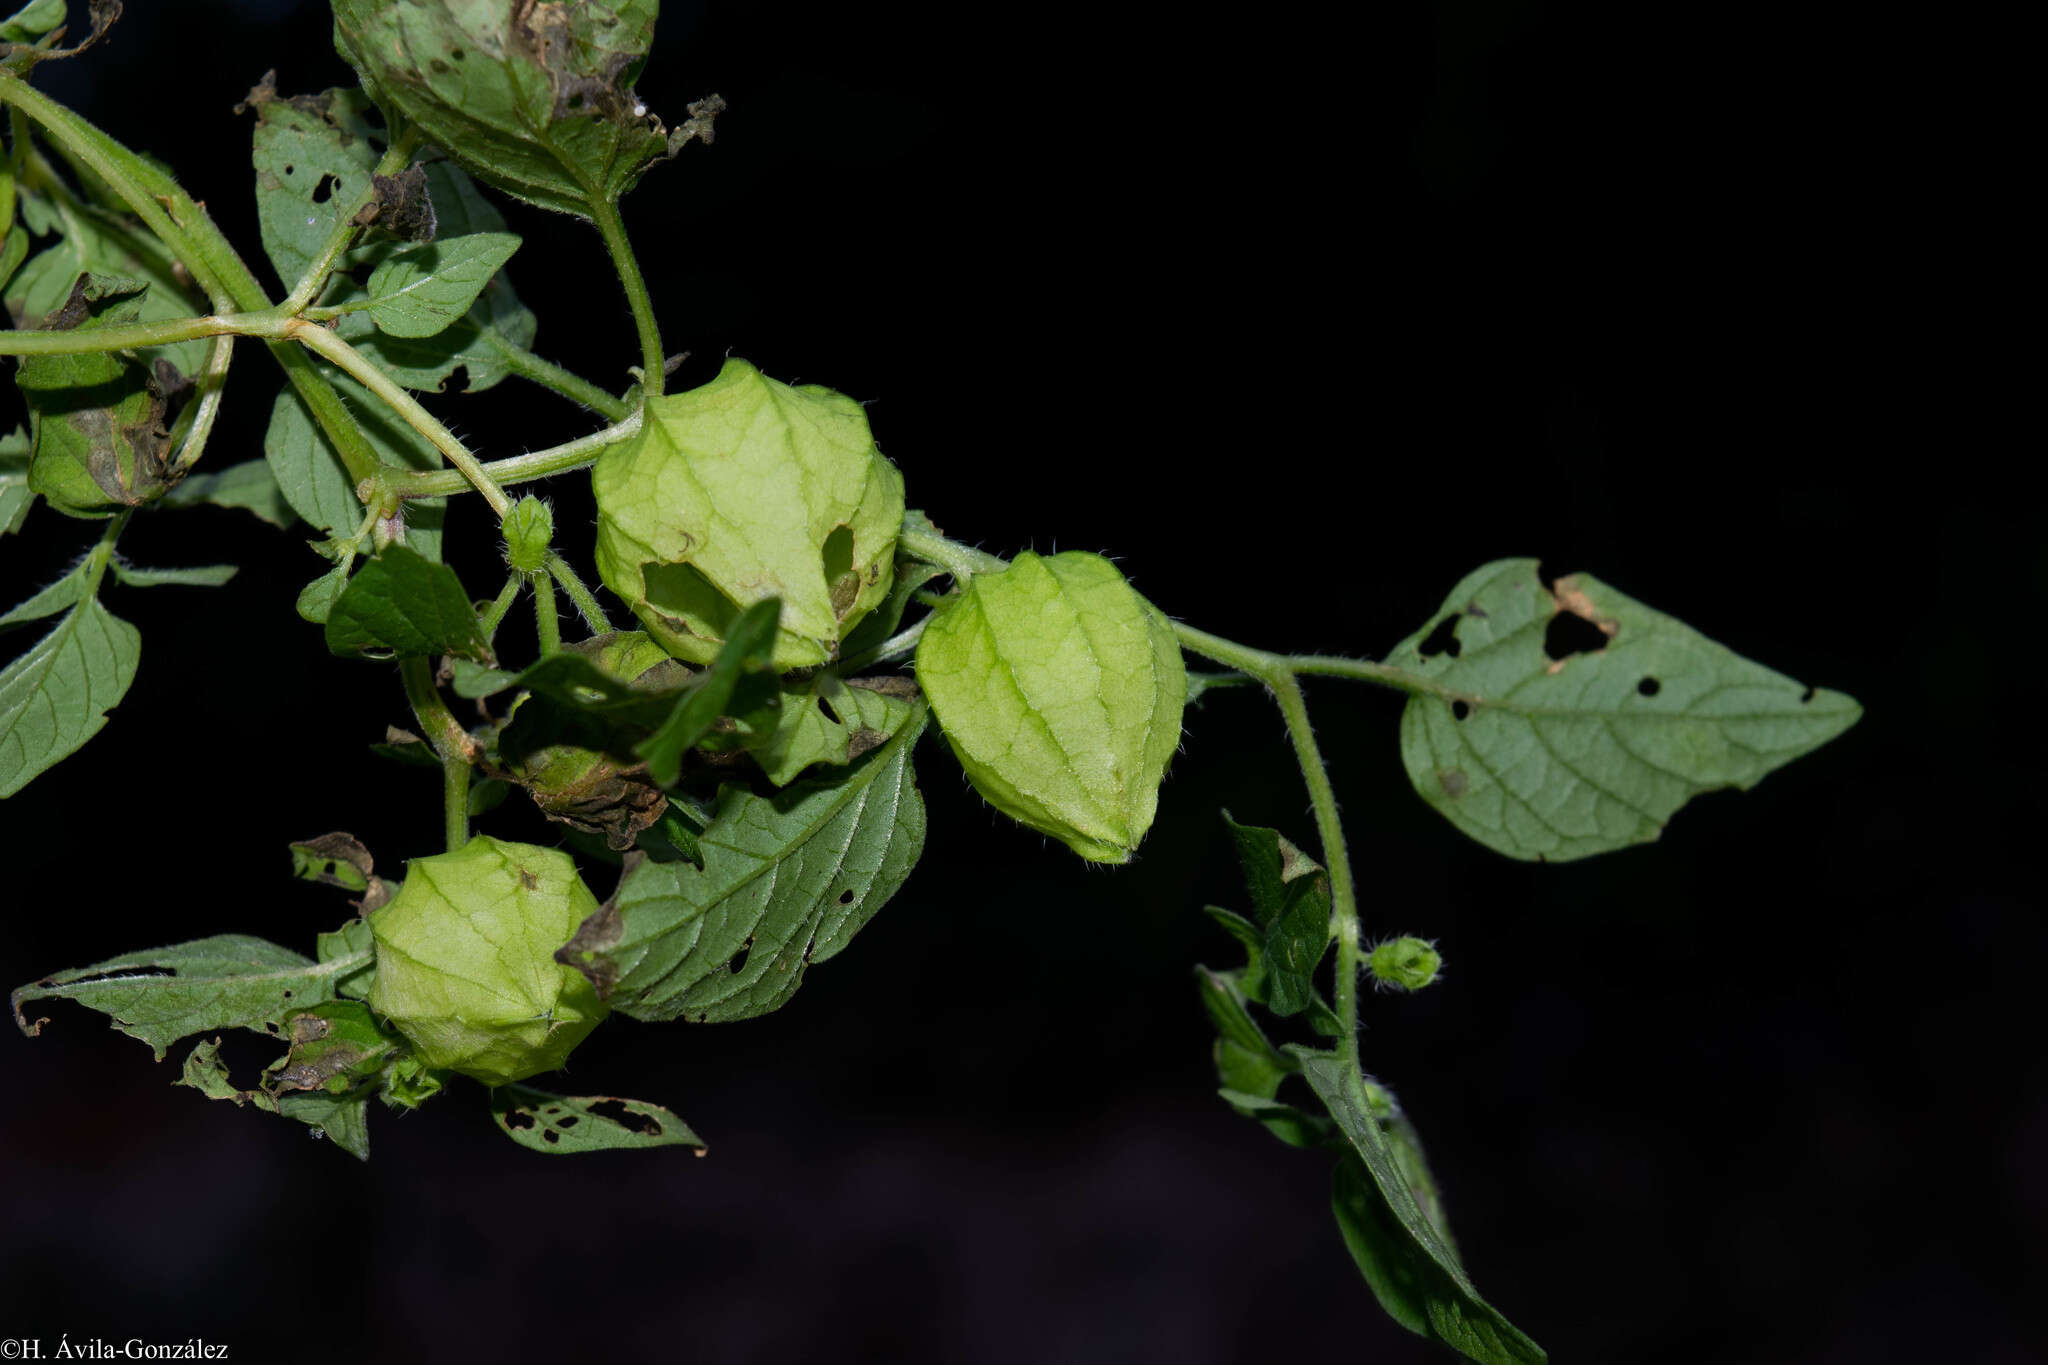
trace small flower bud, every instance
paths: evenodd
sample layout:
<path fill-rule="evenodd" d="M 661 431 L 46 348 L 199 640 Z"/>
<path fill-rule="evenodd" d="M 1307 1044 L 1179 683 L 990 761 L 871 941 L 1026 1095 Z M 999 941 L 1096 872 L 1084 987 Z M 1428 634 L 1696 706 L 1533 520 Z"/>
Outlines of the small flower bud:
<path fill-rule="evenodd" d="M 1433 983 L 1439 974 L 1442 960 L 1433 942 L 1416 937 L 1404 936 L 1382 942 L 1373 948 L 1369 957 L 1369 969 L 1380 986 L 1406 991 L 1419 990 Z"/>
<path fill-rule="evenodd" d="M 514 569 L 524 573 L 535 573 L 544 569 L 552 538 L 553 522 L 550 506 L 535 496 L 527 495 L 515 504 L 502 523 L 507 563 Z"/>

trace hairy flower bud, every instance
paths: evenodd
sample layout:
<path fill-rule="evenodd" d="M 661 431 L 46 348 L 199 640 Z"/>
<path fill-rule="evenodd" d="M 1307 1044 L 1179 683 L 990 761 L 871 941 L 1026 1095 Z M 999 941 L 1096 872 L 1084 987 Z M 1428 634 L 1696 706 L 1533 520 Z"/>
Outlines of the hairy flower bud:
<path fill-rule="evenodd" d="M 974 575 L 963 592 L 938 611 L 919 642 L 916 676 L 971 782 L 990 803 L 1023 823 L 1059 839 L 1086 859 L 1126 862 L 1155 817 L 1158 787 L 1179 741 L 1187 683 L 1178 645 L 1167 619 L 1133 589 L 1114 565 L 1099 555 L 1071 552 L 1045 557 L 1025 552 L 1002 572 Z"/>
<path fill-rule="evenodd" d="M 606 451 L 592 473 L 600 515 L 595 559 L 602 578 L 671 654 L 692 664 L 711 662 L 740 611 L 768 597 L 784 603 L 773 661 L 778 671 L 817 665 L 836 657 L 841 638 L 889 594 L 894 548 L 904 509 L 902 476 L 876 447 L 859 403 L 818 386 L 791 387 L 767 378 L 746 361 L 734 359 L 710 384 L 650 401 L 640 435 Z"/>
<path fill-rule="evenodd" d="M 505 540 L 507 562 L 510 567 L 524 573 L 534 573 L 544 569 L 551 544 L 553 528 L 552 512 L 547 504 L 535 496 L 527 495 L 514 505 L 503 521 L 501 529 Z"/>
<path fill-rule="evenodd" d="M 566 853 L 479 835 L 454 852 L 413 860 L 395 898 L 368 917 L 377 947 L 377 972 L 367 1003 L 406 1036 L 428 1067 L 453 1070 L 495 1086 L 557 1068 L 607 1011 L 584 976 L 556 962 L 553 955 L 599 907 Z"/>
<path fill-rule="evenodd" d="M 1382 942 L 1373 948 L 1368 959 L 1369 969 L 1379 985 L 1406 991 L 1419 990 L 1433 983 L 1439 975 L 1442 959 L 1433 942 L 1412 936 L 1403 936 Z"/>

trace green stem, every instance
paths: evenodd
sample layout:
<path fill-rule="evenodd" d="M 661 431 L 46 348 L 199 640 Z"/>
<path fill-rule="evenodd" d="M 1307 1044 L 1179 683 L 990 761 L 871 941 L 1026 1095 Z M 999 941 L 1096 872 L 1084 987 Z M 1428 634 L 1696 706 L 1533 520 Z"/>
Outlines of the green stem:
<path fill-rule="evenodd" d="M 558 608 L 553 580 L 547 573 L 538 573 L 530 576 L 534 590 L 536 621 L 541 657 L 545 658 L 561 652 L 561 644 Z"/>
<path fill-rule="evenodd" d="M 339 206 L 330 233 L 280 308 L 285 315 L 301 314 L 318 296 L 332 272 L 336 261 L 358 234 L 356 217 L 376 196 L 375 180 L 371 179 L 351 204 Z M 409 127 L 385 150 L 372 175 L 388 177 L 397 175 L 409 165 L 420 140 L 416 129 Z"/>
<path fill-rule="evenodd" d="M 410 657 L 401 662 L 401 680 L 422 734 L 443 762 L 445 827 L 450 851 L 468 842 L 467 798 L 470 768 L 477 756 L 476 745 L 450 711 L 434 682 L 433 664 L 427 657 Z"/>
<path fill-rule="evenodd" d="M 564 557 L 557 552 L 550 551 L 546 560 L 546 569 L 553 580 L 571 600 L 592 636 L 610 633 L 613 628 L 601 605 Z"/>
<path fill-rule="evenodd" d="M 517 594 L 526 576 L 516 571 L 509 575 L 505 584 L 497 597 L 479 618 L 479 625 L 487 643 L 493 642 L 497 630 L 516 599 Z"/>
<path fill-rule="evenodd" d="M 79 330 L 20 330 L 0 332 L 0 355 L 77 355 L 141 349 L 200 339 L 233 335 L 277 335 L 261 315 L 226 314 L 117 325 Z"/>
<path fill-rule="evenodd" d="M 481 465 L 482 470 L 500 487 L 532 481 L 591 465 L 605 449 L 639 434 L 643 416 L 637 408 L 620 423 L 562 445 Z M 470 491 L 472 485 L 465 477 L 453 471 L 404 472 L 392 470 L 384 475 L 386 485 L 395 496 L 406 499 L 446 496 Z"/>
<path fill-rule="evenodd" d="M 461 848 L 469 840 L 468 807 L 471 767 L 467 762 L 457 759 L 444 759 L 442 763 L 445 835 L 447 851 L 453 852 Z"/>
<path fill-rule="evenodd" d="M 1173 628 L 1183 648 L 1262 682 L 1274 697 L 1286 723 L 1309 794 L 1331 883 L 1332 901 L 1331 930 L 1337 942 L 1334 1009 L 1344 1027 L 1340 1045 L 1346 1057 L 1357 1060 L 1357 994 L 1360 934 L 1354 881 L 1336 801 L 1290 658 L 1241 645 L 1176 622 Z"/>
<path fill-rule="evenodd" d="M 210 349 L 199 383 L 198 396 L 189 410 L 191 415 L 175 465 L 177 472 L 187 471 L 196 464 L 203 453 L 221 404 L 225 380 L 232 357 L 233 335 L 223 335 L 216 338 Z"/>
<path fill-rule="evenodd" d="M 999 572 L 1008 567 L 1006 562 L 998 557 L 938 535 L 904 529 L 898 533 L 897 549 L 910 557 L 943 567 L 956 581 L 963 582 L 977 573 Z"/>
<path fill-rule="evenodd" d="M 294 319 L 282 323 L 284 332 L 355 378 L 444 454 L 468 482 L 478 490 L 501 521 L 510 511 L 511 501 L 477 459 L 453 433 L 386 374 L 333 332 L 321 326 Z"/>
<path fill-rule="evenodd" d="M 88 554 L 89 563 L 86 570 L 82 598 L 95 596 L 113 555 L 114 547 L 133 514 L 134 509 L 130 508 L 120 512 L 110 519 L 99 540 Z"/>
<path fill-rule="evenodd" d="M 540 357 L 531 351 L 508 343 L 495 331 L 483 333 L 512 372 L 540 386 L 551 390 L 593 411 L 615 423 L 624 420 L 636 411 L 632 406 L 592 382 Z"/>
<path fill-rule="evenodd" d="M 644 399 L 663 395 L 665 378 L 665 357 L 649 294 L 614 201 L 598 198 L 592 202 L 593 220 L 610 254 L 634 317 L 642 353 L 641 393 Z"/>

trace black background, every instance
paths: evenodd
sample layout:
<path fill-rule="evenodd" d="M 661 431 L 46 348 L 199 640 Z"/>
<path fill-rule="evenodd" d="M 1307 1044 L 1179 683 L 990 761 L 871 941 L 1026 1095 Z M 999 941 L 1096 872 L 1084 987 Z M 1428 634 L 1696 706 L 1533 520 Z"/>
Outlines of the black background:
<path fill-rule="evenodd" d="M 1410 793 L 1396 754 L 1397 697 L 1334 681 L 1309 690 L 1359 863 L 1366 931 L 1437 936 L 1451 969 L 1422 996 L 1368 1000 L 1365 1055 L 1422 1124 L 1477 1284 L 1561 1361 L 2017 1361 L 2038 1358 L 2044 1177 L 2031 683 L 2009 651 L 2031 631 L 2048 577 L 2034 503 L 1981 469 L 2016 446 L 1983 415 L 2000 368 L 1951 384 L 1956 329 L 1929 318 L 1997 273 L 1929 225 L 1968 188 L 1942 137 L 1944 36 L 1794 18 L 1464 2 L 1347 23 L 1291 5 L 1217 11 L 671 3 L 639 91 L 661 113 L 720 90 L 718 141 L 652 173 L 625 205 L 685 388 L 730 354 L 862 398 L 917 507 L 989 549 L 1103 549 L 1168 613 L 1256 645 L 1376 654 L 1422 624 L 1465 571 L 1505 554 L 1593 572 L 1756 659 L 1864 700 L 1863 724 L 1745 795 L 1702 798 L 1655 845 L 1569 866 L 1518 865 L 1468 843 Z M 1231 952 L 1197 907 L 1240 895 L 1216 808 L 1311 838 L 1306 805 L 1271 707 L 1240 691 L 1195 710 L 1153 834 L 1134 866 L 1094 870 L 986 810 L 936 741 L 919 755 L 932 824 L 923 864 L 884 914 L 773 1017 L 721 1027 L 611 1025 L 577 1055 L 567 1088 L 660 1100 L 691 1119 L 713 1150 L 547 1161 L 501 1140 L 472 1087 L 405 1118 L 376 1114 L 366 1167 L 284 1124 L 170 1088 L 175 1067 L 67 1006 L 40 1040 L 2 1039 L 0 1335 L 231 1342 L 235 1359 L 1244 1362 L 1315 1352 L 1391 1362 L 1430 1354 L 1379 1316 L 1328 1219 L 1324 1159 L 1283 1148 L 1216 1102 L 1190 966 Z M 338 827 L 363 836 L 390 870 L 438 842 L 438 789 L 363 753 L 404 707 L 386 668 L 330 660 L 291 602 L 321 565 L 286 535 L 228 511 L 142 517 L 122 545 L 140 563 L 244 562 L 228 589 L 109 590 L 146 641 L 137 685 L 98 739 L 5 807 L 0 973 L 10 983 L 147 944 L 242 930 L 303 947 L 347 912 L 334 893 L 286 880 L 285 842 Z M 136 3 L 102 49 L 38 82 L 175 169 L 245 251 L 257 252 L 241 93 L 273 65 L 286 92 L 345 81 L 318 3 Z M 613 387 L 637 356 L 624 306 L 588 228 L 515 206 L 515 283 L 542 318 L 538 349 Z M 442 408 L 488 457 L 583 431 L 574 408 L 513 382 Z M 3 554 L 10 601 L 56 573 L 92 532 L 42 509 Z M 257 352 L 238 365 L 212 460 L 255 456 L 276 378 Z M 452 520 L 472 588 L 494 583 L 486 522 L 468 505 Z M 570 551 L 587 564 L 589 500 L 573 477 L 555 489 Z M 509 808 L 493 829 L 543 839 L 548 828 Z"/>

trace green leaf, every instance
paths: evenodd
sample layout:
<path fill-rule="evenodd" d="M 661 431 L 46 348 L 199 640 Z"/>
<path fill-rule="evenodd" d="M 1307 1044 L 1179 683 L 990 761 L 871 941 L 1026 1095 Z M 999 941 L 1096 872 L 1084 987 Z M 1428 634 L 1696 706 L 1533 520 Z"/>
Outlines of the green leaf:
<path fill-rule="evenodd" d="M 1102 556 L 1073 552 L 1044 557 L 1025 551 L 1004 571 L 973 576 L 964 591 L 937 610 L 919 642 L 915 673 L 951 745 L 978 792 L 999 809 L 1093 861 L 1126 862 L 1151 825 L 1163 776 L 1179 742 L 1186 681 L 1181 654 L 1170 623 Z"/>
<path fill-rule="evenodd" d="M 1403 760 L 1417 792 L 1472 838 L 1514 858 L 1566 861 L 1655 839 L 1671 816 L 1694 795 L 1721 787 L 1749 788 L 1769 772 L 1841 734 L 1861 716 L 1858 704 L 1845 694 L 1808 687 L 1745 659 L 1587 575 L 1564 577 L 1546 589 L 1531 558 L 1490 563 L 1458 584 L 1435 621 L 1394 649 L 1385 662 L 1426 679 L 1441 694 L 1411 696 L 1401 722 Z M 1567 628 L 1574 629 L 1598 647 L 1573 653 Z"/>
<path fill-rule="evenodd" d="M 0 535 L 10 534 L 19 530 L 34 500 L 28 481 L 31 447 L 27 432 L 18 425 L 15 430 L 0 439 Z"/>
<path fill-rule="evenodd" d="M 111 509 L 141 504 L 162 495 L 175 477 L 170 465 L 174 451 L 167 428 L 168 398 L 155 373 L 115 352 L 22 356 L 15 380 L 31 410 L 32 453 L 27 486 L 62 510 L 77 515 L 99 515 Z M 133 280 L 82 274 L 62 307 L 44 321 L 47 328 L 88 332 L 136 321 L 146 299 L 146 286 Z"/>
<path fill-rule="evenodd" d="M 1331 895 L 1324 869 L 1272 829 L 1239 824 L 1225 811 L 1223 815 L 1246 878 L 1262 940 L 1252 997 L 1282 1017 L 1302 1012 L 1318 999 L 1314 975 L 1330 941 Z"/>
<path fill-rule="evenodd" d="M 369 280 L 365 310 L 382 331 L 397 337 L 421 338 L 435 335 L 466 314 L 487 284 L 521 243 L 517 236 L 504 233 L 482 233 L 436 241 L 396 252 L 379 264 Z"/>
<path fill-rule="evenodd" d="M 315 1092 L 307 1092 L 283 1094 L 278 1100 L 278 1113 L 314 1127 L 315 1135 L 329 1139 L 338 1147 L 361 1160 L 368 1161 L 370 1151 L 367 1118 L 368 1097 L 359 1095 L 336 1096 Z"/>
<path fill-rule="evenodd" d="M 589 218 L 594 205 L 617 200 L 668 147 L 668 131 L 647 112 L 632 88 L 651 44 L 657 0 L 588 0 L 572 5 L 521 6 L 448 0 L 396 5 L 374 0 L 334 0 L 336 49 L 356 66 L 364 85 L 388 112 L 419 127 L 429 140 L 448 150 L 481 179 L 532 204 Z"/>
<path fill-rule="evenodd" d="M 735 785 L 721 790 L 717 815 L 697 838 L 704 864 L 644 861 L 628 869 L 612 899 L 581 928 L 557 958 L 583 971 L 619 1011 L 644 1020 L 728 1020 L 757 1016 L 781 1006 L 798 987 L 807 966 L 837 954 L 901 885 L 922 850 L 926 816 L 910 764 L 910 752 L 926 721 L 923 705 L 889 741 L 830 779 L 799 783 L 767 799 Z"/>
<path fill-rule="evenodd" d="M 707 1148 L 683 1120 L 662 1106 L 605 1096 L 561 1096 L 514 1084 L 492 1091 L 492 1114 L 499 1127 L 520 1146 L 551 1155 L 685 1145 L 701 1156 Z"/>
<path fill-rule="evenodd" d="M 140 298 L 133 321 L 146 323 L 193 317 L 201 314 L 204 304 L 168 248 L 126 217 L 65 203 L 54 208 L 49 223 L 62 233 L 55 243 L 28 260 L 6 284 L 5 303 L 18 328 L 39 327 L 66 305 L 81 274 L 130 280 L 149 286 Z M 143 368 L 150 369 L 159 358 L 167 361 L 178 375 L 194 379 L 202 372 L 210 342 L 199 339 L 135 352 Z"/>
<path fill-rule="evenodd" d="M 636 747 L 635 753 L 647 762 L 654 781 L 661 786 L 673 786 L 679 779 L 683 756 L 709 734 L 714 724 L 732 709 L 736 691 L 748 676 L 769 673 L 781 603 L 772 597 L 749 608 L 731 623 L 726 641 L 711 664 L 678 699 L 672 712 L 656 732 Z M 762 689 L 764 699 L 771 704 L 778 702 L 771 685 Z"/>
<path fill-rule="evenodd" d="M 801 684 L 784 690 L 777 727 L 753 753 L 771 782 L 783 787 L 813 764 L 843 765 L 883 742 L 907 721 L 916 708 L 915 688 L 902 678 L 861 679 L 849 682 L 829 673 L 820 673 Z"/>
<path fill-rule="evenodd" d="M 0 616 L 0 633 L 68 611 L 85 596 L 88 579 L 86 562 L 82 561 L 58 580 Z"/>
<path fill-rule="evenodd" d="M 1290 1045 L 1284 1050 L 1300 1064 L 1301 1073 L 1329 1111 L 1367 1174 L 1379 1204 L 1353 1197 L 1366 1191 L 1339 1183 L 1338 1220 L 1363 1274 L 1387 1311 L 1411 1330 L 1439 1340 L 1484 1365 L 1546 1361 L 1546 1353 L 1476 1294 L 1441 1224 L 1425 1210 L 1378 1113 L 1388 1107 L 1383 1091 L 1379 1106 L 1356 1065 L 1339 1056 Z"/>
<path fill-rule="evenodd" d="M 404 545 L 392 545 L 357 571 L 332 607 L 326 623 L 326 641 L 331 652 L 340 655 L 410 656 L 447 654 L 486 662 L 491 656 L 470 599 L 452 568 L 431 561 Z"/>
<path fill-rule="evenodd" d="M 235 464 L 217 472 L 191 473 L 169 491 L 159 504 L 166 507 L 182 507 L 206 504 L 246 510 L 264 521 L 281 528 L 289 527 L 296 518 L 293 508 L 283 495 L 273 471 L 265 460 L 257 459 Z"/>
<path fill-rule="evenodd" d="M 216 565 L 184 568 L 154 569 L 127 564 L 117 556 L 112 559 L 110 565 L 117 579 L 125 585 L 140 587 L 167 585 L 222 587 L 236 575 L 239 567 L 232 565 Z"/>
<path fill-rule="evenodd" d="M 35 777 L 82 746 L 99 731 L 134 679 L 141 639 L 133 626 L 109 613 L 95 598 L 84 598 L 39 642 L 0 671 L 0 799 L 15 794 Z"/>
<path fill-rule="evenodd" d="M 332 537 L 353 538 L 365 513 L 340 457 L 294 390 L 288 386 L 276 398 L 264 444 L 265 458 L 285 500 L 305 521 Z M 323 372 L 348 405 L 359 429 L 383 462 L 418 471 L 442 468 L 441 452 L 350 378 L 323 368 Z M 409 500 L 405 503 L 407 545 L 430 560 L 439 560 L 445 499 Z"/>
<path fill-rule="evenodd" d="M 17 11 L 0 23 L 0 41 L 31 45 L 48 33 L 64 25 L 66 18 L 66 0 L 31 0 Z"/>
<path fill-rule="evenodd" d="M 347 583 L 349 566 L 337 565 L 302 589 L 296 600 L 295 609 L 301 618 L 314 624 L 324 624 L 330 617 L 334 603 L 338 600 Z"/>
<path fill-rule="evenodd" d="M 319 934 L 316 939 L 316 957 L 323 964 L 342 959 L 352 959 L 362 964 L 342 971 L 335 979 L 335 993 L 338 998 L 361 999 L 367 996 L 375 978 L 374 936 L 366 919 L 355 918 L 346 922 L 339 930 Z M 371 891 L 361 904 L 373 911 L 387 901 L 391 894 L 386 883 L 370 876 Z"/>
<path fill-rule="evenodd" d="M 256 175 L 255 196 L 262 244 L 285 291 L 293 290 L 330 237 L 339 211 L 357 203 L 368 191 L 380 153 L 381 134 L 370 125 L 371 103 L 359 90 L 329 90 L 317 95 L 283 99 L 261 86 L 251 96 L 257 119 L 252 138 L 252 160 Z"/>
<path fill-rule="evenodd" d="M 17 1023 L 30 1037 L 39 1034 L 46 1019 L 30 1022 L 22 1013 L 23 1004 L 47 998 L 69 999 L 110 1016 L 116 1029 L 150 1044 L 160 1061 L 171 1043 L 200 1031 L 233 1026 L 277 1034 L 286 1015 L 333 997 L 335 977 L 359 965 L 362 960 L 344 957 L 320 964 L 268 941 L 243 935 L 221 935 L 176 945 L 125 954 L 86 967 L 57 973 L 14 990 L 11 1000 Z"/>
<path fill-rule="evenodd" d="M 896 535 L 903 518 L 903 476 L 876 448 L 863 407 L 850 397 L 816 386 L 791 387 L 770 379 L 743 360 L 729 359 L 711 384 L 650 401 L 640 435 L 606 449 L 593 469 L 591 482 L 600 510 L 596 561 L 601 576 L 672 655 L 693 663 L 709 663 L 743 609 L 773 596 L 783 603 L 774 665 L 783 671 L 825 663 L 838 655 L 840 638 L 889 595 Z"/>

